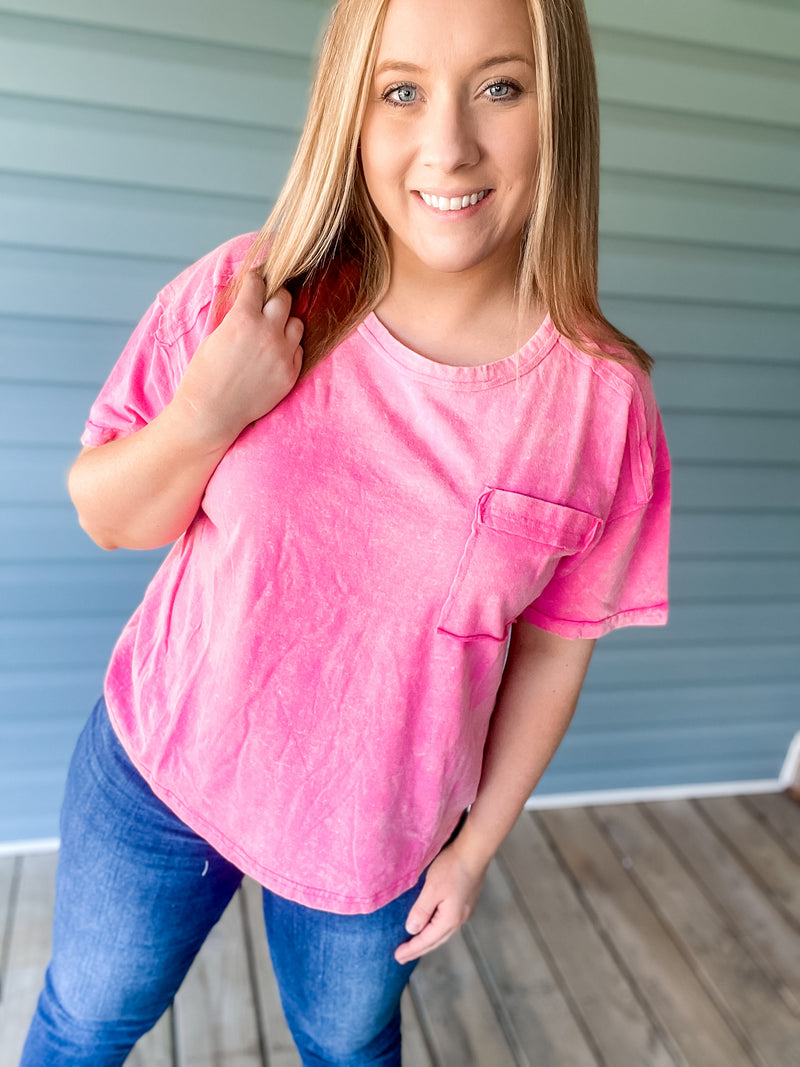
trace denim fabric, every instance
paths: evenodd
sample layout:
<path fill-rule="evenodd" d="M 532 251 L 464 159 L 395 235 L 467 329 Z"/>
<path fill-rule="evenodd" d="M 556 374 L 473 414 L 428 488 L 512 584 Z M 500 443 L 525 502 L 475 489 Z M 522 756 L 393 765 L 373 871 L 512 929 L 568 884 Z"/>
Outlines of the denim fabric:
<path fill-rule="evenodd" d="M 196 954 L 241 882 L 242 873 L 187 827 L 153 794 L 117 741 L 101 699 L 79 739 L 70 768 L 63 811 L 54 921 L 53 955 L 21 1060 L 21 1067 L 103 1067 L 122 1064 L 138 1038 L 153 1026 L 172 1000 Z M 272 957 L 288 1022 L 306 1067 L 400 1066 L 399 1001 L 414 965 L 400 968 L 393 959 L 394 948 L 405 938 L 404 922 L 420 884 L 385 907 L 368 915 L 336 915 L 301 906 L 264 890 L 264 909 Z"/>

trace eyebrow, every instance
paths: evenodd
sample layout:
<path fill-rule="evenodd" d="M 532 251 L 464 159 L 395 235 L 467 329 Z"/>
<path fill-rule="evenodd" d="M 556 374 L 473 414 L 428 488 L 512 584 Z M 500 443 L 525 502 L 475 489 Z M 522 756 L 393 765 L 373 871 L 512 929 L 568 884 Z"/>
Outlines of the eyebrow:
<path fill-rule="evenodd" d="M 490 57 L 478 64 L 474 70 L 478 72 L 494 66 L 513 63 L 521 63 L 532 68 L 533 66 L 529 58 L 524 55 L 515 53 L 508 53 Z M 418 74 L 427 72 L 425 68 L 410 62 L 399 60 L 387 59 L 378 65 L 375 72 L 377 76 L 389 70 Z"/>

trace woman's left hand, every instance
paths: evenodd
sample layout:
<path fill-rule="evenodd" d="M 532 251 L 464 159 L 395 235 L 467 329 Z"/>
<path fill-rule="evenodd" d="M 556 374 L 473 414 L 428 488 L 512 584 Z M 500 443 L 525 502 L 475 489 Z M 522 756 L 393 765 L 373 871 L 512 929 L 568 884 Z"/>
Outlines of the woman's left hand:
<path fill-rule="evenodd" d="M 471 863 L 459 848 L 459 837 L 443 849 L 429 867 L 423 887 L 408 916 L 406 929 L 412 938 L 399 946 L 395 953 L 397 963 L 405 964 L 417 959 L 440 946 L 467 921 L 475 907 L 488 865 Z"/>

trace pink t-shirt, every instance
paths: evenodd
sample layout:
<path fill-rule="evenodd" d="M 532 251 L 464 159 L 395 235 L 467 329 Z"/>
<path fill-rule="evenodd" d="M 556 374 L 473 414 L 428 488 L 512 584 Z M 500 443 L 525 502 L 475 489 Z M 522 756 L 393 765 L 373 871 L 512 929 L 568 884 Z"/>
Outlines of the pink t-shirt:
<path fill-rule="evenodd" d="M 276 409 L 242 433 L 212 476 L 196 518 L 169 553 L 115 647 L 106 680 L 106 699 L 118 737 L 157 795 L 220 852 L 268 888 L 302 904 L 344 914 L 373 911 L 413 885 L 476 795 L 486 734 L 504 662 L 509 627 L 518 616 L 564 637 L 597 637 L 621 625 L 665 623 L 669 488 L 669 458 L 648 377 L 635 367 L 590 357 L 563 339 L 548 318 L 517 355 L 483 366 L 440 365 L 403 346 L 371 313 Z M 82 441 L 93 446 L 138 430 L 167 405 L 192 354 L 211 327 L 211 302 L 240 264 L 253 238 L 249 234 L 214 250 L 165 288 L 140 323 L 92 409 Z"/>

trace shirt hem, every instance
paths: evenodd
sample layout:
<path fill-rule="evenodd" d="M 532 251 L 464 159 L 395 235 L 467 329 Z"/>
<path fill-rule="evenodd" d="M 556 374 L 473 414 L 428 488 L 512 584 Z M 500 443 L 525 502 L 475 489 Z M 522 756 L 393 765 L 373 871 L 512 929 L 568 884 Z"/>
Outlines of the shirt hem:
<path fill-rule="evenodd" d="M 342 894 L 296 882 L 274 871 L 256 860 L 198 813 L 185 804 L 173 791 L 157 782 L 149 770 L 129 748 L 125 734 L 117 720 L 107 694 L 106 705 L 113 728 L 128 757 L 156 796 L 186 825 L 205 840 L 226 859 L 265 888 L 290 901 L 313 909 L 345 915 L 366 914 L 373 912 L 390 903 L 416 884 L 421 874 L 441 849 L 444 842 L 433 849 L 420 866 L 407 875 L 396 880 L 389 887 L 366 897 L 348 897 Z"/>
<path fill-rule="evenodd" d="M 665 603 L 646 608 L 639 608 L 617 613 L 602 620 L 594 621 L 579 621 L 551 617 L 535 609 L 527 609 L 520 617 L 544 630 L 569 639 L 592 639 L 604 636 L 616 629 L 632 625 L 651 626 L 659 626 L 666 625 L 668 618 L 668 605 Z"/>

